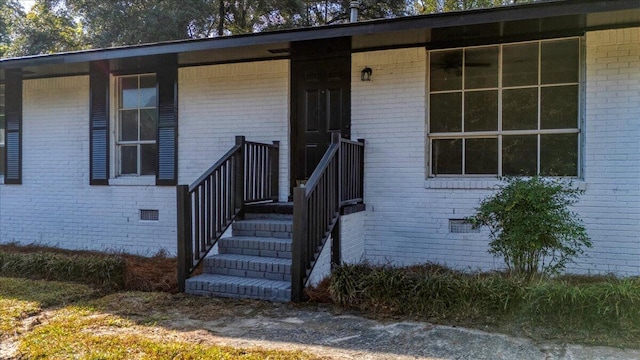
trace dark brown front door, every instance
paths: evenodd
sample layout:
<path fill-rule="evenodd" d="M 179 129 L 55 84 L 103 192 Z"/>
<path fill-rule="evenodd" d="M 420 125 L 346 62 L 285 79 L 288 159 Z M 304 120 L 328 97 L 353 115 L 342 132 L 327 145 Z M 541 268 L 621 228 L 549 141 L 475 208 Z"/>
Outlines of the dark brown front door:
<path fill-rule="evenodd" d="M 292 168 L 292 186 L 296 186 L 297 181 L 308 179 L 328 148 L 332 132 L 340 132 L 343 137 L 350 138 L 350 57 L 348 53 L 338 56 L 310 59 L 292 60 L 292 67 Z"/>

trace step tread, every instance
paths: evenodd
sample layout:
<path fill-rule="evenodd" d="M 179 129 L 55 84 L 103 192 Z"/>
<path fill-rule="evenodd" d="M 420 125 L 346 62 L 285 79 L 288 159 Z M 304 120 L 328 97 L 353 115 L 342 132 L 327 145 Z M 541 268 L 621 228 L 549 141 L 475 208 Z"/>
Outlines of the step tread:
<path fill-rule="evenodd" d="M 287 302 L 291 300 L 291 282 L 265 279 L 256 279 L 214 274 L 201 274 L 188 279 L 186 283 L 186 292 L 195 295 L 216 296 L 236 298 L 258 299 L 272 301 L 283 302 Z"/>
<path fill-rule="evenodd" d="M 263 286 L 269 286 L 274 288 L 283 289 L 291 289 L 291 282 L 256 278 L 249 278 L 217 274 L 200 274 L 187 279 L 187 282 L 199 281 L 203 281 L 215 283 L 234 284 L 250 285 Z"/>
<path fill-rule="evenodd" d="M 279 214 L 293 214 L 293 202 L 273 202 L 271 203 L 257 204 L 247 206 L 245 209 L 245 213 L 261 213 L 266 214 L 270 213 Z"/>
<path fill-rule="evenodd" d="M 293 239 L 287 238 L 266 237 L 248 236 L 235 235 L 233 236 L 228 237 L 224 238 L 222 238 L 218 241 L 242 241 L 246 240 L 262 242 L 268 242 L 287 243 L 291 243 Z"/>
<path fill-rule="evenodd" d="M 262 263 L 268 263 L 277 264 L 290 265 L 292 261 L 291 259 L 287 259 L 272 257 L 255 256 L 251 255 L 233 254 L 228 254 L 216 254 L 208 256 L 207 259 L 223 259 L 237 261 L 246 261 Z"/>
<path fill-rule="evenodd" d="M 237 223 L 254 224 L 292 224 L 294 220 L 290 219 L 286 219 L 274 218 L 275 219 L 267 218 L 263 218 L 259 219 L 250 219 L 236 220 Z"/>

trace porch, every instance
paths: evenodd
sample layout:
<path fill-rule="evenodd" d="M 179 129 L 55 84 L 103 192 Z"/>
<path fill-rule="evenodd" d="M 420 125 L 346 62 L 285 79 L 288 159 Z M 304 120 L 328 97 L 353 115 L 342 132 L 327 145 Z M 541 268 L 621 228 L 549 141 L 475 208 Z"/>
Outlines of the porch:
<path fill-rule="evenodd" d="M 191 185 L 177 186 L 178 282 L 180 290 L 193 294 L 265 299 L 275 301 L 300 301 L 303 297 L 305 288 L 319 268 L 341 263 L 341 217 L 346 214 L 364 210 L 364 140 L 354 141 L 342 138 L 339 133 L 332 133 L 330 145 L 308 179 L 293 189 L 291 203 L 278 202 L 280 182 L 279 170 L 280 148 L 279 143 L 267 144 L 246 141 L 243 136 L 236 137 L 236 143 L 230 150 Z M 198 267 L 202 266 L 202 274 L 192 276 Z"/>

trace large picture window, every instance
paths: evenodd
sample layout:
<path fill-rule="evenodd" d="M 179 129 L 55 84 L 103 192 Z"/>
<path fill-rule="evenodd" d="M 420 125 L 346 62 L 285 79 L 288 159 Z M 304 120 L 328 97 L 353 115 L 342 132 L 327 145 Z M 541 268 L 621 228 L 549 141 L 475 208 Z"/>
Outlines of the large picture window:
<path fill-rule="evenodd" d="M 145 175 L 155 175 L 157 164 L 157 96 L 156 77 L 153 73 L 144 75 L 125 76 L 117 78 L 118 93 L 117 106 L 117 146 L 118 174 L 138 176 Z"/>
<path fill-rule="evenodd" d="M 579 99 L 580 43 L 578 37 L 518 43 L 431 51 L 429 58 L 428 142 L 431 176 L 480 175 L 509 175 L 578 176 L 579 152 Z"/>

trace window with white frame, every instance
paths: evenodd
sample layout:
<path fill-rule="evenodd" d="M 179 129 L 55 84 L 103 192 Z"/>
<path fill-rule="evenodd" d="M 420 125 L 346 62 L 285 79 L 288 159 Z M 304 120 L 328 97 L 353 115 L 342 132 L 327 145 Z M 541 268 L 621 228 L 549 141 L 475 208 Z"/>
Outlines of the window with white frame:
<path fill-rule="evenodd" d="M 5 86 L 0 84 L 0 176 L 4 176 L 5 162 Z"/>
<path fill-rule="evenodd" d="M 156 103 L 157 95 L 156 78 L 155 74 L 146 74 L 142 75 L 122 76 L 117 78 L 117 134 L 116 147 L 118 175 L 127 176 L 155 175 L 157 166 L 157 107 Z"/>
<path fill-rule="evenodd" d="M 430 176 L 490 175 L 507 176 L 511 175 L 578 176 L 580 140 L 579 116 L 580 62 L 580 38 L 564 38 L 558 39 L 430 51 L 429 57 L 428 142 L 430 164 L 429 171 Z"/>

